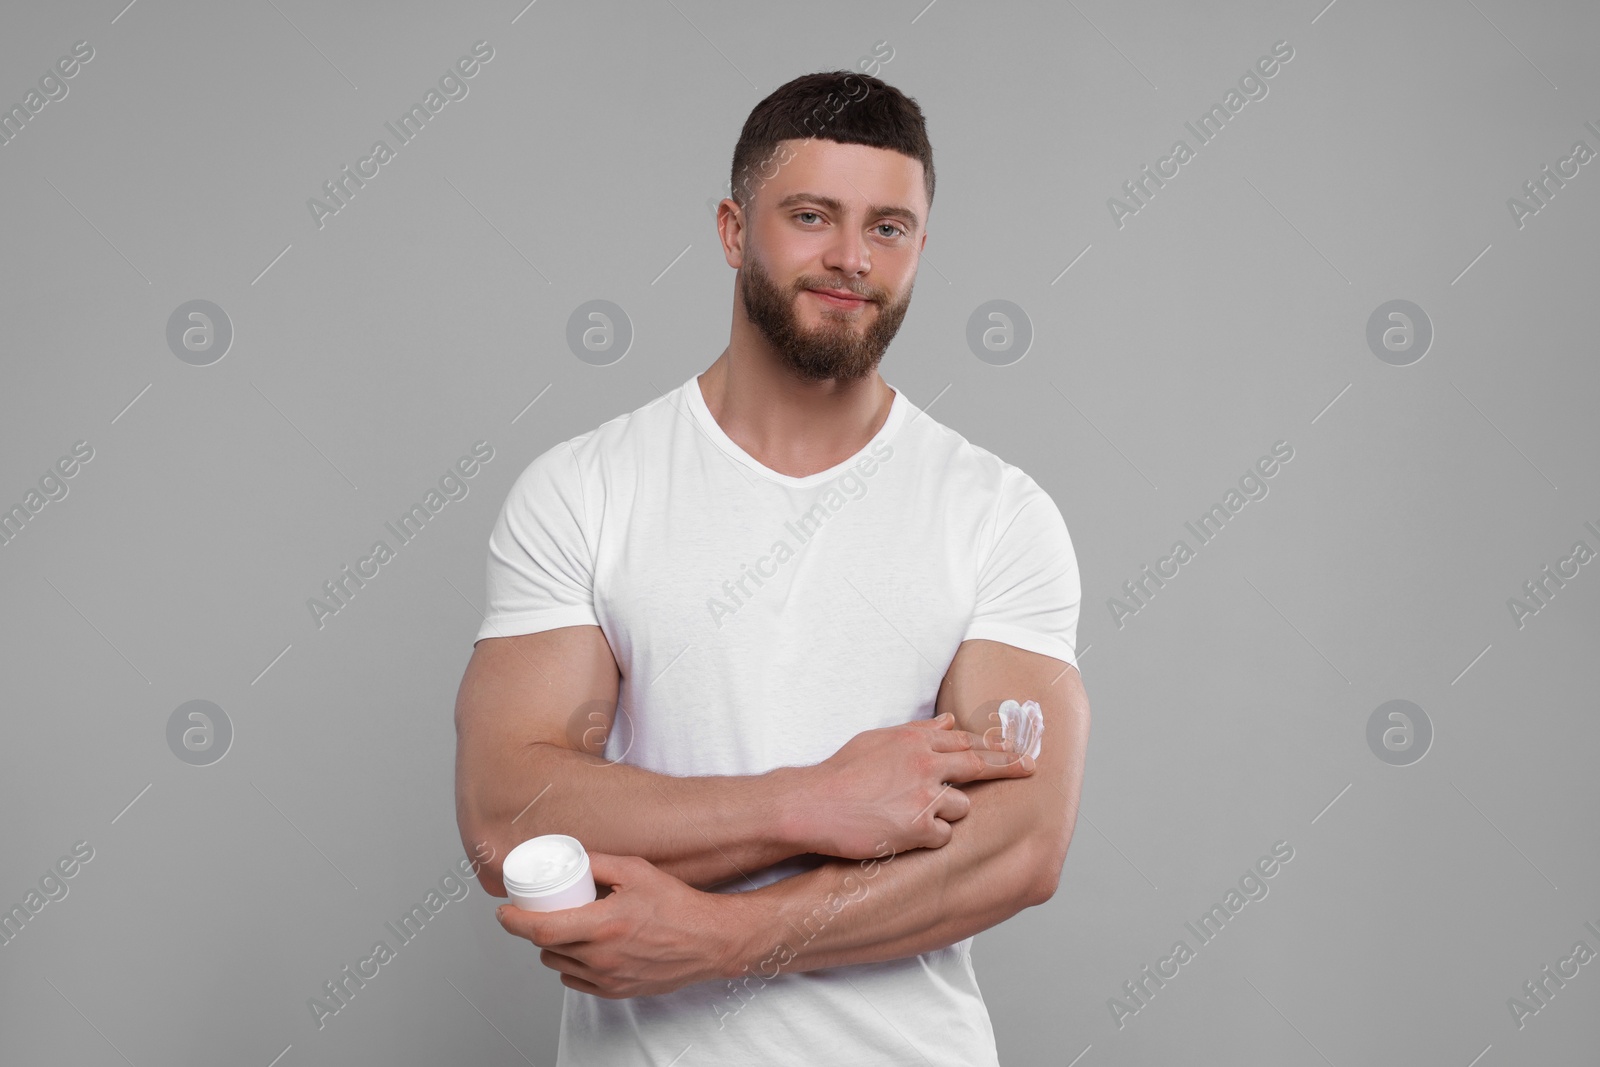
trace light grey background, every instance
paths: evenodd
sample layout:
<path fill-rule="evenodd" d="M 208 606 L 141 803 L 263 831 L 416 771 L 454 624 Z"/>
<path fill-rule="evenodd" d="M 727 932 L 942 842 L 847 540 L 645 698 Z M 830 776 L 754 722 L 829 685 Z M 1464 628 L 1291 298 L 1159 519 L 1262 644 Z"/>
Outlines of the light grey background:
<path fill-rule="evenodd" d="M 1600 526 L 1594 320 L 1600 162 L 1590 162 L 1519 229 L 1506 201 L 1600 125 L 1594 4 L 1497 0 L 1190 4 L 722 3 L 216 4 L 117 1 L 8 7 L 0 37 L 0 103 L 15 104 L 80 39 L 95 55 L 0 153 L 4 374 L 0 405 L 0 504 L 9 509 L 80 439 L 95 455 L 0 553 L 4 734 L 0 750 L 0 904 L 10 908 L 80 839 L 95 855 L 0 953 L 0 1058 L 9 1063 L 553 1064 L 562 987 L 528 943 L 504 935 L 475 884 L 319 1031 L 306 1003 L 463 857 L 453 815 L 453 697 L 480 618 L 486 534 L 512 479 L 544 449 L 648 401 L 707 366 L 726 345 L 732 285 L 711 218 L 743 117 L 779 83 L 893 47 L 880 75 L 922 103 L 936 151 L 938 188 L 916 300 L 882 372 L 930 414 L 1032 474 L 1061 505 L 1083 569 L 1080 649 L 1094 716 L 1081 814 L 1059 894 L 978 938 L 975 960 L 1006 1064 L 1577 1064 L 1600 1056 L 1600 962 L 1591 962 L 1519 1029 L 1506 1002 L 1580 940 L 1600 952 L 1600 866 L 1595 843 L 1600 564 L 1587 565 L 1519 628 L 1506 601 Z M 495 457 L 345 608 L 318 628 L 306 604 L 481 439 Z M 319 229 L 306 205 L 480 39 L 495 55 L 413 141 Z M 1121 628 L 1107 604 L 1281 439 L 1295 458 Z M 1107 1002 L 1156 960 L 1278 840 L 1295 856 L 1140 1012 L 1117 1025 Z M 635 334 L 625 359 L 595 367 L 566 347 L 568 315 L 597 298 L 624 308 Z M 1394 698 L 1420 705 L 1435 731 L 1425 759 L 1393 767 L 1367 747 L 1368 717 Z M 197 368 L 167 347 L 168 316 L 196 298 L 221 306 L 235 333 L 224 359 Z M 1368 316 L 1396 298 L 1422 307 L 1435 336 L 1421 361 L 1393 367 L 1366 345 Z M 1034 336 L 1024 359 L 997 367 L 968 349 L 968 315 L 995 298 L 1024 309 Z M 234 733 L 223 760 L 194 767 L 168 748 L 168 718 L 191 699 L 222 707 Z M 1209 145 L 1185 130 L 1281 39 L 1295 54 Z M 1182 137 L 1197 155 L 1119 229 L 1106 202 Z"/>

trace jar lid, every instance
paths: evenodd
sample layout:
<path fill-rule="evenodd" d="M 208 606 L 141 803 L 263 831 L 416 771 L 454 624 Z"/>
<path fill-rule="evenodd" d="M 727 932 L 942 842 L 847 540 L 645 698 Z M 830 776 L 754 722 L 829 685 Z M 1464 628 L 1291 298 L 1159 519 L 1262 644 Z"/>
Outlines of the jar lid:
<path fill-rule="evenodd" d="M 587 854 L 578 840 L 568 835 L 550 834 L 529 839 L 516 846 L 506 857 L 502 865 L 502 879 L 508 891 L 514 891 L 522 895 L 538 895 L 562 888 L 576 881 L 587 866 Z"/>

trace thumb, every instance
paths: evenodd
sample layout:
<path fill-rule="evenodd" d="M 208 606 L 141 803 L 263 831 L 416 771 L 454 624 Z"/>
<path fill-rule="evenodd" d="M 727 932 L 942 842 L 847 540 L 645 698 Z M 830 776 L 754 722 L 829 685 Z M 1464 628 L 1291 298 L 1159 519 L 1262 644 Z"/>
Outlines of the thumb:
<path fill-rule="evenodd" d="M 595 883 L 615 887 L 632 881 L 635 872 L 633 866 L 640 858 L 592 851 L 588 854 L 591 874 Z"/>

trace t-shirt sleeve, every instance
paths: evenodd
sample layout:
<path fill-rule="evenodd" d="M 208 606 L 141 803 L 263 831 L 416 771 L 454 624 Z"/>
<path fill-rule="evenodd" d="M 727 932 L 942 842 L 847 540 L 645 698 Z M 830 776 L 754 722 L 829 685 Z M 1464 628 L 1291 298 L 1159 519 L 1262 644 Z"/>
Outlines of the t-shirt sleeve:
<path fill-rule="evenodd" d="M 989 639 L 1059 659 L 1076 667 L 1076 631 L 1081 599 L 1080 577 L 1075 552 L 1064 520 L 1051 497 L 1024 473 L 1011 467 L 1002 486 L 996 514 L 991 549 L 979 568 L 975 612 L 962 640 Z"/>
<path fill-rule="evenodd" d="M 593 597 L 593 540 L 588 534 L 586 498 L 576 457 L 570 443 L 562 443 L 534 459 L 515 480 L 498 514 L 489 539 L 486 572 L 487 603 L 484 620 L 475 639 L 534 633 L 571 625 L 598 624 Z"/>

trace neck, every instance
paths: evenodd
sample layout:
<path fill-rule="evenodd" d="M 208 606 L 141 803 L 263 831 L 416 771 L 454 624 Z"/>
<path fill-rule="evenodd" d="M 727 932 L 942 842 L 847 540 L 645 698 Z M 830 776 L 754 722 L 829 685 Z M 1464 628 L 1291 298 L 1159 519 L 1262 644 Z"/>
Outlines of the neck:
<path fill-rule="evenodd" d="M 793 477 L 805 477 L 844 462 L 865 447 L 886 421 L 895 394 L 876 370 L 860 380 L 803 380 L 788 370 L 751 324 L 739 317 L 729 346 L 698 379 L 708 409 L 725 434 L 759 462 L 776 472 Z"/>

